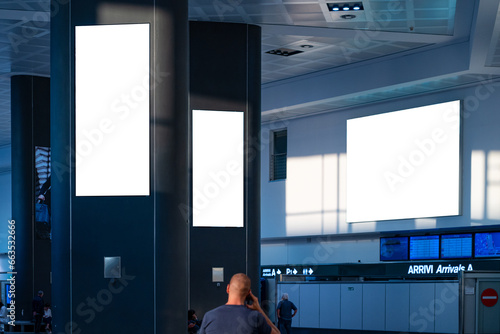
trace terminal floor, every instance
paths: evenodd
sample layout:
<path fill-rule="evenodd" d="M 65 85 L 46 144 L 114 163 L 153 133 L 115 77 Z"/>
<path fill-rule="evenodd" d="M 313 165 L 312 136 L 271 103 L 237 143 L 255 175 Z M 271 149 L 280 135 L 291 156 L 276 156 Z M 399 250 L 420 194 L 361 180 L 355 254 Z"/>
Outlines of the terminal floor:
<path fill-rule="evenodd" d="M 383 331 L 373 331 L 351 330 L 336 330 L 314 329 L 301 329 L 295 328 L 292 330 L 293 334 L 418 334 L 415 332 L 405 332 Z M 32 334 L 34 331 L 16 332 L 12 332 L 6 331 L 5 334 L 9 333 L 24 334 Z M 427 333 L 430 334 L 440 334 L 438 333 Z M 41 332 L 42 334 L 46 332 Z M 422 333 L 417 333 L 420 334 Z"/>
<path fill-rule="evenodd" d="M 293 334 L 418 334 L 415 332 L 405 332 L 383 331 L 369 331 L 347 330 L 332 330 L 310 329 L 293 329 Z M 10 332 L 6 331 L 5 334 L 11 333 L 22 334 L 33 334 L 33 331 L 17 332 Z M 429 334 L 440 334 L 438 333 L 426 333 Z M 46 332 L 41 332 L 42 334 Z M 417 333 L 420 334 L 422 333 Z"/>
<path fill-rule="evenodd" d="M 359 330 L 354 330 L 332 329 L 323 329 L 301 328 L 292 328 L 293 334 L 422 334 L 415 332 L 409 332 L 387 331 L 381 331 Z M 31 324 L 27 324 L 25 330 L 21 332 L 21 327 L 17 325 L 17 328 L 11 328 L 10 332 L 8 327 L 6 329 L 5 334 L 10 333 L 22 334 L 33 333 L 33 328 Z M 49 332 L 42 330 L 41 334 Z M 443 334 L 441 333 L 427 333 L 430 334 Z"/>
<path fill-rule="evenodd" d="M 416 332 L 406 332 L 384 331 L 377 331 L 357 330 L 347 330 L 335 329 L 337 330 L 331 329 L 316 329 L 296 328 L 292 328 L 293 334 L 416 334 Z M 438 333 L 429 333 L 432 334 L 440 334 Z"/>

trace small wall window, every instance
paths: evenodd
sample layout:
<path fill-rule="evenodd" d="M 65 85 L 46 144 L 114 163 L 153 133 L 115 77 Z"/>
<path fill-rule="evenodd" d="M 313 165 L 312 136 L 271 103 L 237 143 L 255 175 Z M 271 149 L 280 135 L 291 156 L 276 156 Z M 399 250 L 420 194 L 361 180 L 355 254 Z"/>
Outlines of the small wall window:
<path fill-rule="evenodd" d="M 286 179 L 286 173 L 287 151 L 287 130 L 280 130 L 272 131 L 272 136 L 270 152 L 271 152 L 270 161 L 270 180 L 282 180 Z"/>

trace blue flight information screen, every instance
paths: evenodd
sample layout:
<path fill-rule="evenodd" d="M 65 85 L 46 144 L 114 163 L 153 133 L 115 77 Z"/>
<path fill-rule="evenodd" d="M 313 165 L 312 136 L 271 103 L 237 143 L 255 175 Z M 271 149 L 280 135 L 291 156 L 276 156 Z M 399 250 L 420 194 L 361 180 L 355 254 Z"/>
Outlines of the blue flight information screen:
<path fill-rule="evenodd" d="M 381 237 L 380 240 L 380 261 L 389 261 L 408 260 L 408 237 Z"/>
<path fill-rule="evenodd" d="M 464 258 L 468 258 L 472 257 L 472 234 L 452 234 L 448 235 L 441 235 L 441 258 L 443 259 Z"/>
<path fill-rule="evenodd" d="M 439 259 L 439 235 L 434 235 L 430 236 L 410 236 L 410 260 Z"/>
<path fill-rule="evenodd" d="M 475 233 L 475 257 L 500 257 L 500 232 L 487 232 L 483 233 Z"/>
<path fill-rule="evenodd" d="M 9 298 L 10 294 L 10 288 L 11 284 L 5 284 L 5 294 L 7 307 L 10 303 L 11 305 L 12 300 L 13 299 Z"/>

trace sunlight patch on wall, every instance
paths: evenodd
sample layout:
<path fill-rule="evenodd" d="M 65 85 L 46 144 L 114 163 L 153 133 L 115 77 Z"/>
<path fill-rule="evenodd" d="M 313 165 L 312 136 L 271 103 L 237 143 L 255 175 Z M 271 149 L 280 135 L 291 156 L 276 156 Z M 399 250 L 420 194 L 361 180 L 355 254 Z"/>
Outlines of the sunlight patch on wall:
<path fill-rule="evenodd" d="M 488 219 L 493 219 L 497 220 L 500 219 L 500 205 L 498 204 L 500 201 L 500 151 L 492 151 L 488 153 L 487 168 L 487 215 Z"/>
<path fill-rule="evenodd" d="M 360 233 L 368 231 L 376 231 L 377 227 L 377 222 L 372 221 L 370 222 L 364 222 L 357 224 L 348 224 L 347 228 L 348 228 L 349 233 Z"/>
<path fill-rule="evenodd" d="M 339 210 L 341 214 L 340 217 L 342 219 L 338 220 L 342 223 L 346 223 L 347 215 L 346 216 L 347 202 L 347 154 L 343 153 L 339 155 Z"/>
<path fill-rule="evenodd" d="M 339 182 L 338 178 L 339 168 L 339 160 L 338 155 L 334 154 L 323 155 L 322 163 L 324 172 L 323 181 L 324 186 L 323 193 L 324 194 L 322 203 L 324 210 L 330 211 L 331 210 L 338 210 L 338 200 L 339 196 L 338 192 L 339 188 Z"/>
<path fill-rule="evenodd" d="M 324 176 L 324 172 L 321 156 L 317 155 L 316 156 L 296 157 L 289 157 L 287 161 L 287 170 L 286 207 L 287 215 L 292 214 L 311 212 L 318 212 L 322 210 L 323 196 L 323 187 L 328 186 L 322 184 Z"/>
<path fill-rule="evenodd" d="M 317 235 L 322 234 L 322 214 L 318 212 L 314 212 L 316 213 L 311 213 L 291 215 L 287 215 L 286 220 L 286 236 L 298 236 Z"/>
<path fill-rule="evenodd" d="M 345 221 L 345 199 L 345 154 L 327 154 L 321 155 L 298 157 L 289 157 L 287 161 L 286 206 L 286 236 L 329 234 L 341 232 L 339 224 Z"/>
<path fill-rule="evenodd" d="M 339 221 L 339 183 L 341 182 L 339 179 L 339 158 L 337 154 L 328 154 L 323 156 L 323 168 L 326 172 L 324 174 L 324 184 L 325 186 L 323 190 L 324 195 L 322 204 L 324 209 L 322 213 L 323 225 L 322 234 L 334 234 L 339 233 L 339 229 L 338 225 Z"/>
<path fill-rule="evenodd" d="M 484 219 L 485 189 L 485 153 L 482 151 L 476 150 L 471 152 L 471 180 L 470 203 L 471 219 L 480 220 Z"/>
<path fill-rule="evenodd" d="M 422 218 L 420 219 L 415 219 L 415 228 L 418 229 L 432 229 L 436 228 L 437 223 L 437 219 L 433 218 Z"/>
<path fill-rule="evenodd" d="M 340 233 L 339 225 L 340 219 L 340 215 L 338 211 L 339 210 L 333 210 L 331 211 L 323 212 L 323 216 L 322 218 L 324 222 L 324 225 L 322 230 L 322 234 L 336 234 Z"/>

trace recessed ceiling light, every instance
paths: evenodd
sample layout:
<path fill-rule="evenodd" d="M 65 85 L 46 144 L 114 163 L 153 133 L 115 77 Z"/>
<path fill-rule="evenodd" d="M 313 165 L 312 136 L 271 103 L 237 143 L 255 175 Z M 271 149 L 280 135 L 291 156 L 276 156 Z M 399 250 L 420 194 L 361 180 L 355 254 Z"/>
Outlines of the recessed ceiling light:
<path fill-rule="evenodd" d="M 313 48 L 313 45 L 307 44 L 305 44 L 300 46 L 303 48 Z"/>
<path fill-rule="evenodd" d="M 333 12 L 342 11 L 360 11 L 364 10 L 363 3 L 358 1 L 354 2 L 343 2 L 331 3 L 327 3 L 328 10 Z"/>
<path fill-rule="evenodd" d="M 341 15 L 341 18 L 344 19 L 352 19 L 356 18 L 356 15 L 348 14 L 344 14 L 346 15 Z"/>

